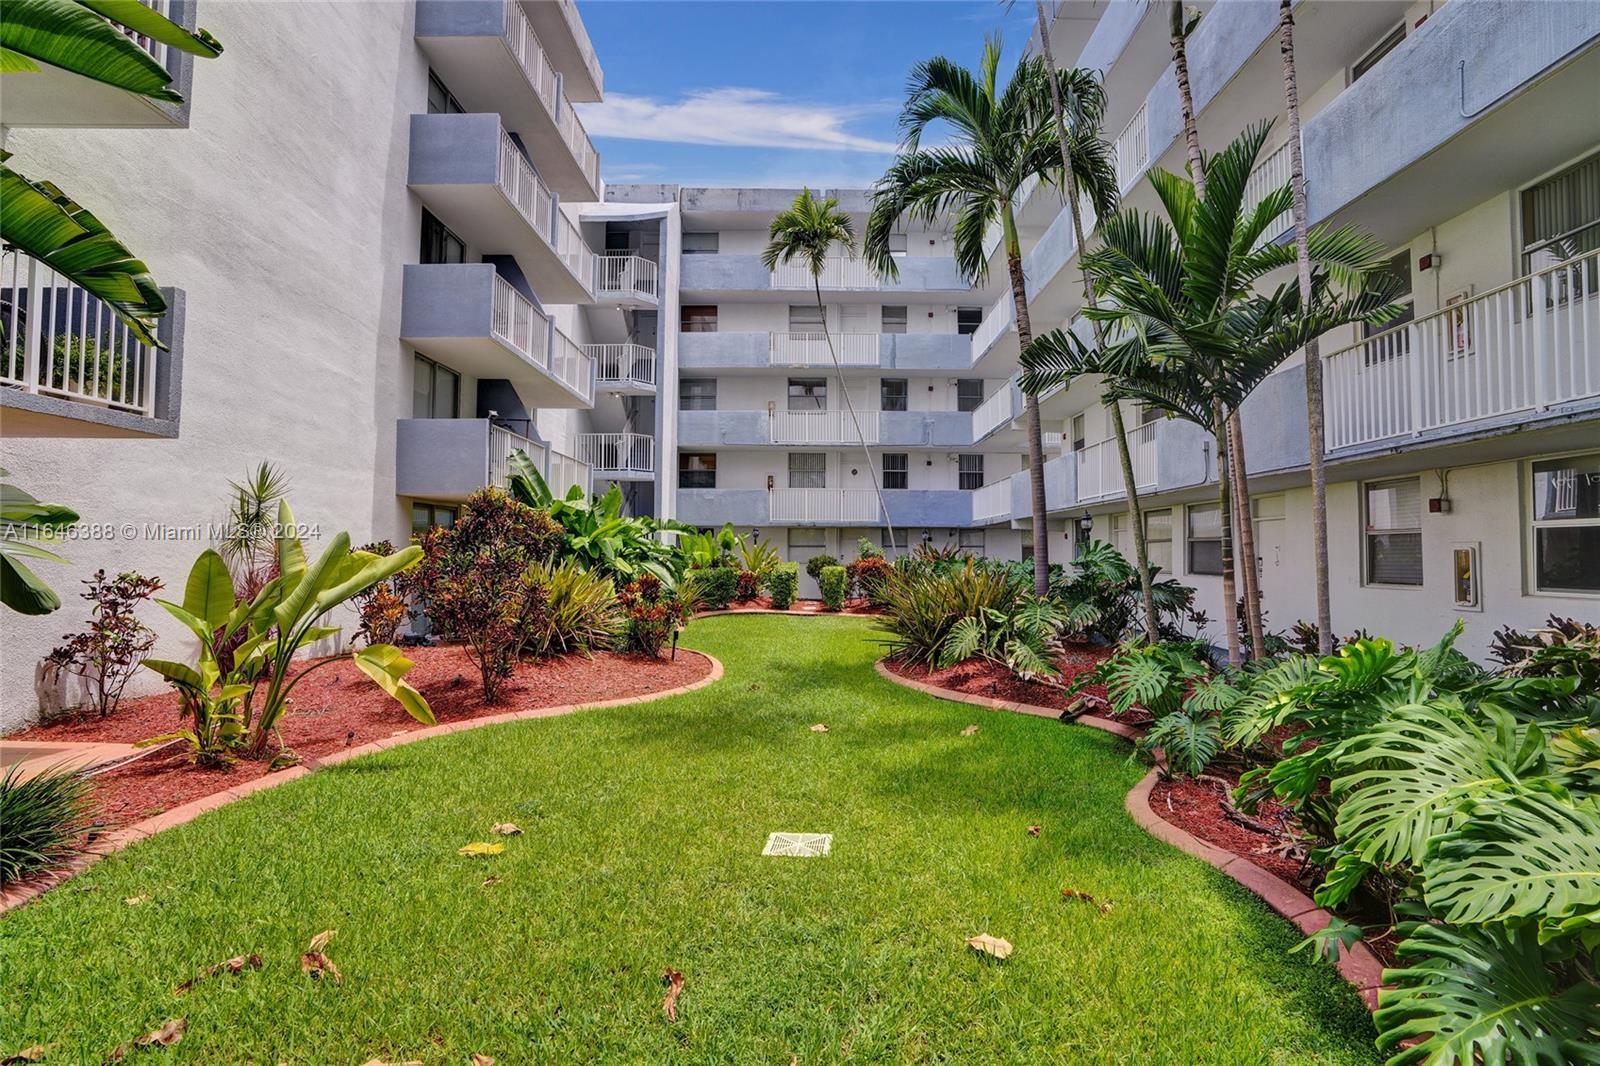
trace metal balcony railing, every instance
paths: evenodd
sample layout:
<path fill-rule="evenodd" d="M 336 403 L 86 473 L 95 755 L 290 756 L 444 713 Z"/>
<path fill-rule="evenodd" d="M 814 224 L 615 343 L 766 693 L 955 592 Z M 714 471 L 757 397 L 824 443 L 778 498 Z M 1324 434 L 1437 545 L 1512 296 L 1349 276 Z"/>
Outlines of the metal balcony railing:
<path fill-rule="evenodd" d="M 650 435 L 628 432 L 614 433 L 592 433 L 580 434 L 577 439 L 578 458 L 602 477 L 623 475 L 648 477 L 654 474 L 656 467 L 655 439 Z"/>
<path fill-rule="evenodd" d="M 834 361 L 828 345 L 830 337 L 841 366 L 863 367 L 878 366 L 880 361 L 879 333 L 837 333 L 829 335 L 819 332 L 771 332 L 769 336 L 769 364 L 776 366 L 832 366 Z"/>
<path fill-rule="evenodd" d="M 859 422 L 861 436 L 867 444 L 877 444 L 880 438 L 879 411 L 857 411 L 854 423 L 846 410 L 817 411 L 789 411 L 773 410 L 769 412 L 769 440 L 775 444 L 859 444 L 855 422 Z"/>
<path fill-rule="evenodd" d="M 635 255 L 620 255 L 609 254 L 596 256 L 596 282 L 594 288 L 595 294 L 602 297 L 643 298 L 654 300 L 658 298 L 658 265 L 654 261 Z"/>
<path fill-rule="evenodd" d="M 844 522 L 876 524 L 883 520 L 876 493 L 872 490 L 810 488 L 798 489 L 772 489 L 769 493 L 769 521 L 776 523 L 833 523 Z"/>
<path fill-rule="evenodd" d="M 606 343 L 586 345 L 587 350 L 596 367 L 595 376 L 599 385 L 618 385 L 630 387 L 653 387 L 655 383 L 656 354 L 654 349 L 634 343 Z"/>

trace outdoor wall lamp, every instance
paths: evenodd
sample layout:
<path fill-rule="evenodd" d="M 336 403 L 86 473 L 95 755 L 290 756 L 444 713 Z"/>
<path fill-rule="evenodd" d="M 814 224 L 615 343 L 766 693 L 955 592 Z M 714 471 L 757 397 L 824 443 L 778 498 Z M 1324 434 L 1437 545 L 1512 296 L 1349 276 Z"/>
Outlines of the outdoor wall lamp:
<path fill-rule="evenodd" d="M 1090 538 L 1093 529 L 1094 519 L 1091 513 L 1086 510 L 1084 514 L 1078 519 L 1078 530 L 1080 539 L 1086 541 Z"/>
<path fill-rule="evenodd" d="M 760 534 L 760 528 L 751 528 L 751 537 L 752 541 L 758 541 Z"/>

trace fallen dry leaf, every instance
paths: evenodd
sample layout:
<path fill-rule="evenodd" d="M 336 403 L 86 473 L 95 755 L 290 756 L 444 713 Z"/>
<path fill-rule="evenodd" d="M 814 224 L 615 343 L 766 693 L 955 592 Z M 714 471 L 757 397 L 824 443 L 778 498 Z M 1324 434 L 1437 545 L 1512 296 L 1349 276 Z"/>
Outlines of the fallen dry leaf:
<path fill-rule="evenodd" d="M 1029 836 L 1038 837 L 1042 830 L 1042 826 L 1037 824 L 1027 826 L 1027 832 Z"/>
<path fill-rule="evenodd" d="M 503 853 L 505 849 L 505 845 L 501 843 L 481 842 L 472 842 L 458 849 L 458 853 L 466 856 L 483 857 L 497 855 Z"/>
<path fill-rule="evenodd" d="M 187 1028 L 187 1018 L 169 1019 L 159 1028 L 139 1037 L 131 1042 L 119 1045 L 109 1056 L 109 1061 L 121 1062 L 133 1047 L 144 1047 L 155 1046 L 170 1047 L 180 1042 Z"/>
<path fill-rule="evenodd" d="M 336 934 L 336 930 L 328 929 L 313 937 L 301 959 L 301 969 L 303 974 L 308 974 L 315 978 L 331 978 L 335 984 L 342 984 L 342 976 L 334 963 L 320 950 L 327 945 Z"/>
<path fill-rule="evenodd" d="M 683 974 L 675 969 L 669 968 L 663 974 L 662 979 L 668 986 L 668 990 L 663 1000 L 662 1007 L 664 1014 L 669 1022 L 676 1022 L 678 1018 L 676 1003 L 683 989 L 685 981 Z"/>
<path fill-rule="evenodd" d="M 1005 960 L 1013 952 L 1013 945 L 1007 940 L 987 934 L 981 934 L 967 939 L 966 943 L 968 947 L 980 953 L 988 955 L 998 960 Z"/>
<path fill-rule="evenodd" d="M 512 836 L 521 835 L 523 831 L 514 823 L 506 822 L 508 823 L 497 823 L 493 825 L 491 831 L 497 835 L 508 836 Z"/>
<path fill-rule="evenodd" d="M 126 906 L 137 906 L 149 901 L 152 898 L 146 894 L 123 898 Z"/>
<path fill-rule="evenodd" d="M 24 1064 L 42 1061 L 45 1057 L 51 1045 L 34 1045 L 23 1049 L 12 1055 L 0 1060 L 0 1066 L 20 1066 Z"/>
<path fill-rule="evenodd" d="M 200 980 L 223 973 L 238 974 L 247 968 L 259 970 L 263 965 L 259 954 L 252 953 L 247 955 L 239 955 L 204 968 L 193 977 L 175 988 L 174 995 L 181 995 L 187 992 Z"/>
<path fill-rule="evenodd" d="M 1108 902 L 1100 902 L 1091 894 L 1069 887 L 1065 887 L 1060 891 L 1063 899 L 1083 901 L 1097 907 L 1102 914 L 1109 912 L 1112 905 Z"/>
<path fill-rule="evenodd" d="M 406 1060 L 402 1062 L 396 1062 L 392 1063 L 382 1059 L 372 1058 L 362 1065 L 365 1066 L 425 1066 L 420 1060 Z"/>
<path fill-rule="evenodd" d="M 829 727 L 824 723 L 816 723 L 809 727 L 811 731 L 821 733 L 829 732 Z"/>
<path fill-rule="evenodd" d="M 485 878 L 481 884 L 481 887 L 490 887 L 499 883 L 500 879 L 498 876 L 490 875 L 489 877 Z"/>
<path fill-rule="evenodd" d="M 971 736 L 977 734 L 980 728 L 977 724 L 973 724 L 966 727 L 962 730 L 960 735 L 965 736 Z"/>
<path fill-rule="evenodd" d="M 471 1058 L 471 1066 L 494 1066 L 495 1060 L 490 1056 L 474 1053 Z"/>
<path fill-rule="evenodd" d="M 327 945 L 336 934 L 336 930 L 330 929 L 325 930 L 314 936 L 308 945 L 307 952 L 319 952 Z"/>

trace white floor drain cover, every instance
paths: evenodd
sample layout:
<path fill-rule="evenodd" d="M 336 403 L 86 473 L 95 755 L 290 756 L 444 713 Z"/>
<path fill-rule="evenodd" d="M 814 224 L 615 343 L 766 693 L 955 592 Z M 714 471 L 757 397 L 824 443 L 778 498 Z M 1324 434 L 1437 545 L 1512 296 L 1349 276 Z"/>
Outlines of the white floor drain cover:
<path fill-rule="evenodd" d="M 773 856 L 814 857 L 828 855 L 831 849 L 832 835 L 828 834 L 775 832 L 770 834 L 762 851 L 762 855 Z"/>

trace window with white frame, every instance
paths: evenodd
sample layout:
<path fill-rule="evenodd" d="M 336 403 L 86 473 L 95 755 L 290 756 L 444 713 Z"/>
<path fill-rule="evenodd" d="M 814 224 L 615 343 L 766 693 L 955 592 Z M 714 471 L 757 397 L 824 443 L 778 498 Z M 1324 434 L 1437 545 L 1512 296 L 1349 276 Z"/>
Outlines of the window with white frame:
<path fill-rule="evenodd" d="M 893 546 L 895 556 L 901 556 L 909 553 L 910 547 L 910 530 L 905 527 L 895 527 L 892 545 L 891 544 L 888 529 L 880 529 L 879 543 L 886 548 Z"/>
<path fill-rule="evenodd" d="M 825 378 L 789 378 L 787 388 L 787 410 L 792 411 L 827 411 L 827 383 Z"/>
<path fill-rule="evenodd" d="M 1083 451 L 1086 446 L 1086 417 L 1084 413 L 1079 413 L 1072 416 L 1070 423 L 1070 431 L 1072 451 L 1077 452 Z"/>
<path fill-rule="evenodd" d="M 1172 543 L 1173 539 L 1172 510 L 1145 511 L 1144 516 L 1146 531 L 1146 547 L 1148 559 L 1152 567 L 1171 574 L 1173 566 Z"/>
<path fill-rule="evenodd" d="M 971 491 L 984 487 L 984 455 L 980 453 L 958 455 L 958 489 Z"/>
<path fill-rule="evenodd" d="M 716 489 L 716 453 L 679 453 L 679 489 Z"/>
<path fill-rule="evenodd" d="M 1423 582 L 1420 479 L 1412 477 L 1366 483 L 1363 489 L 1365 581 L 1368 585 L 1421 586 Z"/>
<path fill-rule="evenodd" d="M 984 384 L 983 379 L 972 379 L 958 379 L 956 383 L 957 401 L 957 411 L 962 412 L 969 412 L 974 411 L 981 406 L 984 400 Z"/>
<path fill-rule="evenodd" d="M 980 307 L 957 307 L 957 335 L 974 335 L 981 326 L 984 310 Z"/>
<path fill-rule="evenodd" d="M 814 304 L 804 304 L 800 305 L 791 305 L 788 310 L 788 328 L 790 333 L 823 333 L 825 329 L 825 321 L 823 309 Z"/>
<path fill-rule="evenodd" d="M 886 412 L 906 412 L 908 408 L 909 384 L 908 379 L 900 378 L 882 378 L 880 382 L 880 410 Z"/>
<path fill-rule="evenodd" d="M 906 334 L 908 325 L 908 308 L 904 305 L 884 305 L 881 309 L 880 325 L 882 334 Z"/>
<path fill-rule="evenodd" d="M 1520 195 L 1523 274 L 1530 274 L 1600 248 L 1600 153 L 1596 153 L 1522 191 Z M 1576 270 L 1556 275 L 1556 283 L 1574 295 L 1595 293 L 1595 269 L 1591 263 L 1580 279 Z M 1564 301 L 1569 293 L 1565 291 L 1551 291 L 1545 298 L 1551 302 Z"/>
<path fill-rule="evenodd" d="M 719 250 L 719 234 L 715 232 L 698 232 L 684 231 L 682 235 L 682 254 L 688 255 L 699 254 L 716 254 Z"/>
<path fill-rule="evenodd" d="M 1186 509 L 1187 535 L 1187 573 L 1199 575 L 1222 575 L 1222 523 L 1219 503 L 1190 505 Z"/>
<path fill-rule="evenodd" d="M 1600 452 L 1532 462 L 1530 472 L 1531 565 L 1534 590 L 1541 592 L 1600 593 Z"/>
<path fill-rule="evenodd" d="M 714 411 L 717 407 L 717 382 L 715 378 L 679 378 L 679 401 L 680 411 Z"/>
<path fill-rule="evenodd" d="M 884 453 L 882 461 L 883 478 L 882 487 L 886 490 L 903 490 L 908 488 L 908 478 L 909 458 L 908 453 Z"/>
<path fill-rule="evenodd" d="M 1127 559 L 1132 560 L 1135 555 L 1128 513 L 1124 512 L 1113 512 L 1109 517 L 1109 534 L 1111 546 Z"/>
<path fill-rule="evenodd" d="M 958 534 L 958 548 L 961 552 L 976 557 L 981 557 L 985 555 L 986 543 L 985 530 L 978 528 L 962 528 Z"/>
<path fill-rule="evenodd" d="M 788 453 L 788 483 L 790 488 L 826 488 L 825 467 L 825 453 Z"/>
<path fill-rule="evenodd" d="M 887 247 L 890 254 L 896 257 L 906 256 L 908 249 L 908 236 L 905 232 L 889 233 L 887 240 Z"/>
<path fill-rule="evenodd" d="M 456 418 L 459 413 L 460 374 L 424 356 L 414 353 L 414 381 L 413 418 Z"/>

